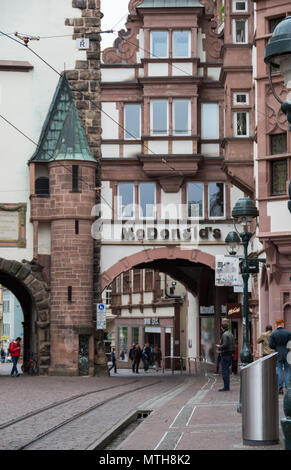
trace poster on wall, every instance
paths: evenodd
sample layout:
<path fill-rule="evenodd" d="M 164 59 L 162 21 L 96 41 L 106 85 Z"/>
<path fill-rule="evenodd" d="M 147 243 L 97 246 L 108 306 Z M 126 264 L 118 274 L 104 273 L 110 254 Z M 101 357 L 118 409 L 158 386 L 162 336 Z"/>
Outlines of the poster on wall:
<path fill-rule="evenodd" d="M 238 284 L 239 278 L 239 257 L 222 255 L 216 255 L 215 260 L 215 286 L 233 286 Z"/>

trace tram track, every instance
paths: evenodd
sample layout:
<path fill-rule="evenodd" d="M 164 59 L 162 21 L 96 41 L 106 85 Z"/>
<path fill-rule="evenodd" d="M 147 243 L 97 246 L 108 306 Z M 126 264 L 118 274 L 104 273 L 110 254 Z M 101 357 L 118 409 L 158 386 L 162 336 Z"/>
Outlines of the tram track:
<path fill-rule="evenodd" d="M 89 413 L 94 411 L 99 408 L 125 396 L 127 396 L 132 393 L 138 392 L 139 390 L 154 386 L 162 382 L 162 380 L 157 380 L 148 384 L 144 384 L 140 386 L 117 394 L 109 398 L 107 398 L 77 413 L 35 436 L 34 438 L 24 443 L 14 450 L 23 450 L 27 449 L 35 443 L 43 439 L 69 424 L 75 421 Z M 90 394 L 96 393 L 110 389 L 112 390 L 112 387 L 106 387 L 106 388 L 88 392 L 61 401 L 43 408 L 24 416 L 1 425 L 1 429 L 5 429 L 29 419 L 35 416 L 60 406 L 68 403 L 79 398 L 85 397 Z M 117 386 L 116 388 L 136 383 L 138 380 Z"/>

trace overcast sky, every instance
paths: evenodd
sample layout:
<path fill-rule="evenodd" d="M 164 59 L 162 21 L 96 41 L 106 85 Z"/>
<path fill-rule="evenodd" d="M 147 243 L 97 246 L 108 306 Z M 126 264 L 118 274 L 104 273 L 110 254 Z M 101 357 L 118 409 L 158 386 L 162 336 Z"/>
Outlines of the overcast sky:
<path fill-rule="evenodd" d="M 128 11 L 128 6 L 129 0 L 101 0 L 101 10 L 104 15 L 102 22 L 102 30 L 113 29 L 116 31 L 123 29 Z M 117 36 L 113 34 L 102 34 L 101 50 L 103 50 L 107 47 L 112 47 L 113 43 Z"/>

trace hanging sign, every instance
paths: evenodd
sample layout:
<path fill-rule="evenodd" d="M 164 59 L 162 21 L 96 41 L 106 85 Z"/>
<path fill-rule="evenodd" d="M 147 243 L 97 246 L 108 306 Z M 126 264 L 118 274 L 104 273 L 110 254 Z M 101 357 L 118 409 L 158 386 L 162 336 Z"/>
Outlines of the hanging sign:
<path fill-rule="evenodd" d="M 102 330 L 106 329 L 106 308 L 105 304 L 101 303 L 99 304 L 97 304 L 96 319 L 97 329 L 102 329 Z"/>
<path fill-rule="evenodd" d="M 216 255 L 215 260 L 215 286 L 233 286 L 238 284 L 239 274 L 239 258 L 234 256 Z"/>

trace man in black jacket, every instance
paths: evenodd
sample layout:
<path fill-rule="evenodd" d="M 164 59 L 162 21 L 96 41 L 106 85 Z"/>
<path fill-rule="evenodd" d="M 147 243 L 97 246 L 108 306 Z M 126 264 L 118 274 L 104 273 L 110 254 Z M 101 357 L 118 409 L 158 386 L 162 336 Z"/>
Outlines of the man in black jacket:
<path fill-rule="evenodd" d="M 219 391 L 229 391 L 230 389 L 229 367 L 230 367 L 232 359 L 232 355 L 235 349 L 235 344 L 234 337 L 231 331 L 228 330 L 228 323 L 227 319 L 222 321 L 221 330 L 222 328 L 221 344 L 216 346 L 221 355 L 221 363 L 222 375 L 224 386 L 221 390 L 220 388 Z"/>
<path fill-rule="evenodd" d="M 277 329 L 270 335 L 269 342 L 269 346 L 277 352 L 278 352 L 277 359 L 277 366 L 278 382 L 279 394 L 283 394 L 283 367 L 284 365 L 285 379 L 285 386 L 287 390 L 288 381 L 290 374 L 290 366 L 287 360 L 287 355 L 289 351 L 287 344 L 291 339 L 291 332 L 284 328 L 284 321 L 281 317 L 276 320 Z"/>

